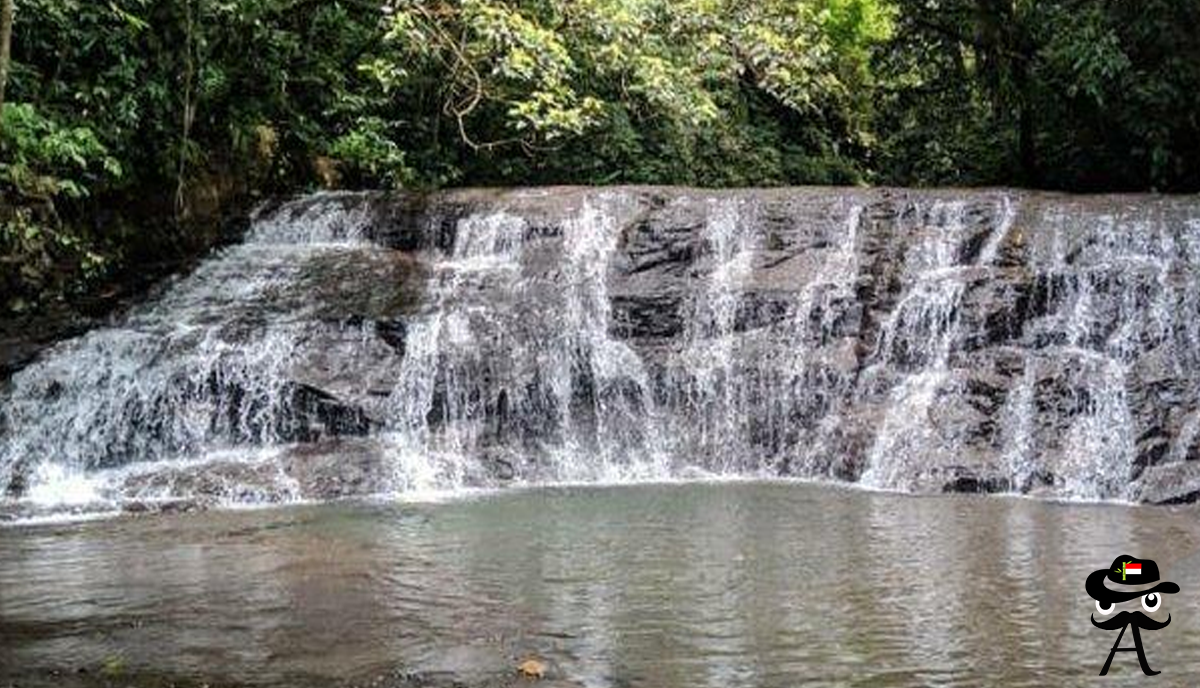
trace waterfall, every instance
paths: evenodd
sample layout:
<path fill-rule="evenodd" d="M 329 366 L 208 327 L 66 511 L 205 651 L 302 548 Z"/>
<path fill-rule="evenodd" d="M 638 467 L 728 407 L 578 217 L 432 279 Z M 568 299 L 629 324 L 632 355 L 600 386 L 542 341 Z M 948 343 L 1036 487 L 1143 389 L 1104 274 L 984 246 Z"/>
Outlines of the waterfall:
<path fill-rule="evenodd" d="M 621 188 L 446 192 L 429 196 L 329 192 L 266 207 L 256 215 L 243 243 L 219 251 L 110 324 L 54 346 L 0 387 L 0 481 L 7 512 L 105 509 L 181 501 L 206 506 L 492 487 L 512 482 L 604 482 L 716 475 L 850 480 L 881 489 L 1016 491 L 1079 499 L 1180 500 L 1195 492 L 1183 469 L 1197 454 L 1200 280 L 1200 202 L 1154 197 L 1077 198 L 1001 191 L 788 190 L 716 192 Z"/>
<path fill-rule="evenodd" d="M 939 201 L 931 208 L 928 221 L 921 217 L 923 237 L 908 257 L 906 271 L 911 288 L 904 294 L 883 327 L 880 359 L 878 365 L 889 369 L 904 365 L 903 359 L 919 356 L 919 366 L 893 389 L 881 428 L 867 457 L 867 469 L 860 480 L 864 485 L 880 488 L 908 488 L 906 481 L 917 477 L 921 464 L 930 453 L 938 450 L 936 431 L 930 426 L 929 413 L 936 395 L 948 376 L 948 359 L 959 322 L 960 304 L 964 289 L 958 264 L 959 242 L 963 234 L 964 203 L 960 202 L 943 203 Z"/>
<path fill-rule="evenodd" d="M 748 416 L 744 401 L 746 379 L 739 377 L 738 366 L 743 355 L 736 329 L 738 312 L 743 300 L 745 285 L 752 268 L 754 234 L 743 229 L 753 224 L 741 219 L 747 210 L 734 201 L 712 202 L 700 236 L 699 249 L 708 255 L 711 266 L 686 314 L 683 350 L 677 365 L 670 366 L 675 380 L 670 384 L 683 391 L 685 397 L 680 400 L 690 412 L 682 416 L 688 418 L 688 425 L 674 427 L 673 433 L 694 436 L 693 452 L 699 451 L 713 457 L 707 467 L 715 472 L 736 473 L 737 465 L 724 461 L 731 458 L 729 448 L 743 433 Z"/>
<path fill-rule="evenodd" d="M 311 437 L 320 399 L 307 388 L 296 368 L 312 352 L 304 345 L 314 339 L 361 339 L 365 325 L 321 318 L 313 295 L 314 283 L 360 272 L 355 260 L 379 250 L 360 242 L 365 211 L 352 205 L 348 212 L 331 198 L 297 207 L 287 206 L 256 224 L 245 243 L 223 251 L 168 288 L 160 298 L 135 310 L 116 324 L 59 344 L 38 362 L 15 374 L 4 397 L 0 465 L 11 481 L 18 470 L 33 501 L 84 503 L 111 500 L 126 480 L 150 468 L 241 447 L 240 458 L 252 463 L 271 455 L 262 449 Z M 355 425 L 354 413 L 344 421 Z"/>

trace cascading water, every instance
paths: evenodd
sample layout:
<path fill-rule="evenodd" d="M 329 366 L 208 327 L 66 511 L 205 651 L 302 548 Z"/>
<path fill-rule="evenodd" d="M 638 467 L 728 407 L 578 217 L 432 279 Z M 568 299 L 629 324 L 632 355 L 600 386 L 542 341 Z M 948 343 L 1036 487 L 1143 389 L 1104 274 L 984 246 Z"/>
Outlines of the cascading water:
<path fill-rule="evenodd" d="M 948 361 L 959 323 L 960 304 L 964 290 L 963 268 L 958 265 L 963 229 L 964 204 L 960 202 L 934 203 L 928 218 L 917 215 L 924 229 L 919 250 L 910 253 L 905 271 L 907 281 L 914 285 L 899 302 L 882 328 L 879 359 L 875 365 L 887 370 L 914 369 L 892 391 L 881 428 L 867 456 L 867 469 L 860 480 L 864 485 L 882 488 L 911 488 L 909 481 L 918 477 L 923 462 L 931 453 L 941 450 L 936 431 L 929 421 L 929 414 L 936 395 L 949 376 Z"/>
<path fill-rule="evenodd" d="M 235 504 L 498 485 L 512 481 L 618 481 L 716 474 L 841 479 L 886 489 L 1038 492 L 1072 498 L 1178 501 L 1200 492 L 1189 462 L 1200 455 L 1200 318 L 1200 202 L 1146 197 L 1076 198 L 1001 192 L 915 192 L 809 189 L 710 193 L 663 189 L 553 189 L 505 192 L 464 191 L 433 195 L 321 194 L 262 211 L 242 244 L 223 250 L 111 325 L 56 345 L 0 389 L 0 484 L 8 513 L 175 504 Z"/>
<path fill-rule="evenodd" d="M 0 454 L 10 493 L 18 491 L 35 503 L 101 504 L 123 497 L 174 497 L 172 468 L 183 462 L 205 459 L 236 462 L 252 468 L 273 458 L 272 448 L 317 436 L 321 422 L 345 430 L 367 424 L 361 413 L 329 406 L 325 393 L 305 385 L 303 365 L 330 365 L 311 343 L 362 340 L 373 325 L 325 317 L 319 291 L 378 268 L 386 275 L 391 267 L 378 259 L 382 251 L 361 241 L 365 212 L 316 202 L 289 218 L 286 210 L 257 223 L 244 244 L 227 249 L 166 290 L 162 297 L 132 312 L 121 322 L 59 345 L 38 362 L 15 375 L 3 400 L 3 439 Z M 203 489 L 231 502 L 296 496 L 288 483 L 272 480 L 266 495 L 256 481 L 240 485 L 215 471 Z"/>

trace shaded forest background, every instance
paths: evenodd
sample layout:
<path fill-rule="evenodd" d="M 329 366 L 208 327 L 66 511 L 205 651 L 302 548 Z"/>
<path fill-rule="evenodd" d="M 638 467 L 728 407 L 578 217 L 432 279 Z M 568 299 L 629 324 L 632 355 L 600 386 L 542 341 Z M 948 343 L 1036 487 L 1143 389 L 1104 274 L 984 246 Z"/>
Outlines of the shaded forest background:
<path fill-rule="evenodd" d="M 1200 189 L 1200 3 L 1195 0 L 438 0 L 0 0 L 0 313 L 27 313 L 114 291 L 131 277 L 163 273 L 221 240 L 224 223 L 262 197 L 319 188 L 430 188 L 465 185 L 658 183 L 715 186 L 819 184 L 1000 185 L 1080 191 L 1195 191 Z"/>

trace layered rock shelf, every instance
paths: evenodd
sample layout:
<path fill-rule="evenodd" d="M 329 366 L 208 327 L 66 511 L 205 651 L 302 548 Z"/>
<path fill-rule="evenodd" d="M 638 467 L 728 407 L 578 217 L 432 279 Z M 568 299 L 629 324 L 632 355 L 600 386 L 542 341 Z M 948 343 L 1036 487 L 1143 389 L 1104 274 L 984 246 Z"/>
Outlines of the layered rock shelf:
<path fill-rule="evenodd" d="M 261 209 L 244 243 L 225 250 L 115 322 L 49 349 L 5 383 L 0 406 L 0 482 L 10 504 L 67 502 L 81 484 L 88 500 L 128 506 L 189 500 L 217 504 L 550 481 L 615 481 L 713 475 L 808 477 L 911 492 L 1015 492 L 1073 499 L 1176 503 L 1200 497 L 1200 200 L 1149 196 L 1081 197 L 1008 191 L 805 189 L 712 191 L 668 188 L 552 188 L 408 194 L 318 194 Z"/>

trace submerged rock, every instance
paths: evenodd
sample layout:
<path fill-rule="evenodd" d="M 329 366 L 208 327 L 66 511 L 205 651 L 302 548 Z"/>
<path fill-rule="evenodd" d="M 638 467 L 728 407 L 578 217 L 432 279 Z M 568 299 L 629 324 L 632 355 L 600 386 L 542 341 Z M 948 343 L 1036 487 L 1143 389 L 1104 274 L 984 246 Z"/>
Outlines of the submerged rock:
<path fill-rule="evenodd" d="M 183 466 L 160 464 L 135 469 L 117 488 L 117 493 L 124 501 L 123 509 L 130 512 L 173 512 L 203 509 L 224 505 L 253 503 L 260 504 L 279 503 L 298 499 L 323 501 L 376 494 L 390 489 L 390 466 L 383 447 L 371 440 L 336 439 L 293 445 L 265 455 L 233 456 L 219 460 L 196 462 Z"/>
<path fill-rule="evenodd" d="M 282 471 L 294 485 L 300 496 L 310 500 L 326 500 L 374 494 L 390 489 L 389 463 L 384 448 L 369 440 L 338 439 L 314 444 L 298 445 L 287 450 L 280 462 Z"/>

